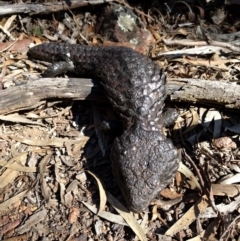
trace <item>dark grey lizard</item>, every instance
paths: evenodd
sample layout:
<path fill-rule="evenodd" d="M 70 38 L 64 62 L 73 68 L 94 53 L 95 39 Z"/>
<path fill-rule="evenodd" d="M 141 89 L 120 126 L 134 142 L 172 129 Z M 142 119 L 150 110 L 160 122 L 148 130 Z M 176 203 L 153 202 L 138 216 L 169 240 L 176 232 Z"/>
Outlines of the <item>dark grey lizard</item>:
<path fill-rule="evenodd" d="M 105 47 L 74 45 L 55 43 L 37 45 L 29 50 L 28 56 L 32 58 L 47 61 L 53 63 L 46 71 L 43 75 L 45 76 L 52 77 L 67 71 L 90 77 L 99 77 L 109 99 L 114 109 L 119 115 L 124 125 L 124 130 L 123 134 L 115 139 L 111 152 L 111 160 L 113 173 L 118 183 L 129 209 L 135 212 L 139 212 L 144 210 L 161 190 L 166 187 L 174 176 L 178 168 L 178 161 L 177 150 L 169 139 L 166 138 L 162 130 L 164 121 L 162 113 L 166 96 L 166 79 L 164 74 L 157 64 L 147 57 L 131 49 L 124 47 Z"/>

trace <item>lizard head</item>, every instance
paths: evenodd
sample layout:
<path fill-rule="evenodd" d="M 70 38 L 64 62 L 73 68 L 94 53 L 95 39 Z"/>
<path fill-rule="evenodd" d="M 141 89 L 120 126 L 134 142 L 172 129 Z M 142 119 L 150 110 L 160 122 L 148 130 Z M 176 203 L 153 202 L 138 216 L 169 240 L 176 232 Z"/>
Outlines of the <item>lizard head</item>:
<path fill-rule="evenodd" d="M 157 131 L 147 131 L 140 127 L 136 127 L 124 132 L 120 137 L 116 138 L 111 152 L 112 170 L 124 197 L 129 209 L 134 212 L 140 212 L 145 210 L 158 193 L 168 185 L 176 173 L 178 168 L 178 162 L 177 151 L 170 140 L 168 139 L 162 134 Z"/>

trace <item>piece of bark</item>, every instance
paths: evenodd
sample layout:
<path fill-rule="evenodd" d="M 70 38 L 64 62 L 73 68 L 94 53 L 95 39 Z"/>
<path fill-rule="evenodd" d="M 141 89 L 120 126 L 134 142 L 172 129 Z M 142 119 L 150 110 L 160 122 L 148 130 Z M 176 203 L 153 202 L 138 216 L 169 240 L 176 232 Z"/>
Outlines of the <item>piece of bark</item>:
<path fill-rule="evenodd" d="M 0 114 L 4 114 L 25 109 L 34 108 L 39 101 L 43 100 L 54 99 L 92 100 L 96 100 L 100 101 L 106 99 L 103 89 L 97 80 L 74 78 L 42 78 L 34 81 L 30 81 L 25 84 L 0 91 Z M 217 81 L 190 79 L 179 79 L 169 78 L 168 83 L 167 90 L 170 100 L 180 102 L 189 102 L 195 104 L 201 104 L 223 108 L 234 109 L 240 109 L 240 86 L 235 83 L 229 83 Z"/>
<path fill-rule="evenodd" d="M 23 13 L 32 15 L 41 13 L 42 14 L 47 14 L 59 11 L 67 10 L 85 6 L 90 5 L 101 4 L 109 2 L 112 2 L 113 0 L 74 0 L 70 1 L 60 1 L 44 3 L 38 4 L 40 3 L 32 3 L 28 4 L 26 3 L 6 5 L 5 6 L 1 6 L 1 9 L 0 16 L 6 15 L 21 14 Z"/>
<path fill-rule="evenodd" d="M 26 109 L 35 108 L 41 100 L 46 100 L 50 99 L 55 100 L 63 99 L 86 100 L 102 100 L 106 99 L 102 87 L 98 84 L 92 79 L 74 78 L 41 78 L 33 81 L 29 81 L 25 84 L 13 87 L 0 91 L 0 114 L 4 114 Z"/>
<path fill-rule="evenodd" d="M 213 107 L 217 107 L 233 109 L 240 109 L 240 87 L 237 83 L 231 82 L 233 83 L 222 82 L 217 80 L 211 81 L 213 80 L 192 79 L 168 78 L 168 94 L 172 101 L 185 102 L 189 102 L 195 104 L 202 104 L 207 105 Z"/>
<path fill-rule="evenodd" d="M 225 0 L 225 4 L 227 5 L 231 5 L 236 4 L 240 5 L 240 0 Z"/>

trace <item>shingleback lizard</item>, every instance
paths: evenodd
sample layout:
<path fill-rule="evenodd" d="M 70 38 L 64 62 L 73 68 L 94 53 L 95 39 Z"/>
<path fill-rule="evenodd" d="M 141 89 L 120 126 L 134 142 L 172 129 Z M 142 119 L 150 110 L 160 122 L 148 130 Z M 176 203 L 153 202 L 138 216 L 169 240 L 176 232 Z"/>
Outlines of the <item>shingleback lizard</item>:
<path fill-rule="evenodd" d="M 42 76 L 53 77 L 67 71 L 90 77 L 99 77 L 104 88 L 108 98 L 112 105 L 114 110 L 119 114 L 124 126 L 124 130 L 121 136 L 115 139 L 111 152 L 111 162 L 113 173 L 125 199 L 129 209 L 134 212 L 139 212 L 144 210 L 161 190 L 166 187 L 177 172 L 178 166 L 178 159 L 177 150 L 173 145 L 171 140 L 167 139 L 163 133 L 162 129 L 164 121 L 162 113 L 166 96 L 166 79 L 164 74 L 158 65 L 149 58 L 131 49 L 124 47 L 104 47 L 76 45 L 57 43 L 46 43 L 34 47 L 29 50 L 28 56 L 32 58 L 47 61 L 53 63 L 45 72 Z"/>

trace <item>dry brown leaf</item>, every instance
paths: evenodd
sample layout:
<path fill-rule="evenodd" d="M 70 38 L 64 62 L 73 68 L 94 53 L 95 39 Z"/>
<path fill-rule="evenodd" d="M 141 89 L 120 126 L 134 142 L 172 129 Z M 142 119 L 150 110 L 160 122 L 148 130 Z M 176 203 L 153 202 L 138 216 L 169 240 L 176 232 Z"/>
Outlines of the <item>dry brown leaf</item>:
<path fill-rule="evenodd" d="M 4 64 L 0 64 L 0 68 L 2 68 L 12 64 L 16 62 L 15 61 L 11 59 L 7 59 L 7 60 L 2 63 Z"/>
<path fill-rule="evenodd" d="M 1 173 L 0 180 L 0 188 L 3 188 L 14 180 L 18 175 L 18 171 L 13 170 L 9 169 L 7 169 L 7 171 L 6 169 L 2 175 Z"/>
<path fill-rule="evenodd" d="M 9 17 L 4 25 L 4 30 L 9 30 L 12 25 L 13 21 L 16 19 L 17 15 L 11 15 L 13 16 Z"/>
<path fill-rule="evenodd" d="M 21 123 L 35 125 L 39 125 L 45 127 L 47 126 L 41 123 L 36 121 L 32 121 L 28 119 L 17 114 L 12 114 L 10 115 L 0 115 L 0 120 L 12 122 L 17 123 Z"/>
<path fill-rule="evenodd" d="M 201 187 L 198 181 L 190 169 L 181 162 L 180 161 L 178 171 L 185 175 L 190 181 L 191 188 L 194 189 L 196 186 L 201 192 Z"/>
<path fill-rule="evenodd" d="M 16 208 L 20 206 L 21 204 L 21 200 L 19 200 L 11 206 L 14 208 Z"/>
<path fill-rule="evenodd" d="M 195 128 L 198 124 L 199 118 L 198 113 L 193 109 L 195 108 L 190 108 L 190 111 L 192 115 L 192 119 L 190 124 L 183 133 L 184 134 L 185 134 Z"/>
<path fill-rule="evenodd" d="M 13 22 L 17 16 L 18 15 L 12 15 L 12 16 L 8 18 L 6 22 L 5 21 L 4 26 L 0 25 L 1 29 L 1 31 L 3 31 L 11 40 L 15 40 L 15 37 L 11 34 L 9 30 L 12 25 Z"/>
<path fill-rule="evenodd" d="M 90 138 L 84 138 L 85 142 L 84 141 L 78 142 L 80 143 L 73 144 L 72 150 L 72 154 L 75 156 L 80 155 L 81 150 L 83 149 L 89 139 Z"/>
<path fill-rule="evenodd" d="M 220 58 L 219 54 L 216 53 L 212 55 L 210 63 L 212 63 L 212 62 L 216 65 L 223 69 L 228 70 L 228 67 L 225 65 L 226 61 Z"/>
<path fill-rule="evenodd" d="M 231 174 L 227 175 L 222 178 L 221 179 L 219 182 L 219 183 L 224 184 L 226 184 L 239 183 L 240 177 L 240 173 L 236 173 L 238 174 Z"/>
<path fill-rule="evenodd" d="M 152 216 L 151 221 L 153 221 L 157 220 L 158 216 L 158 209 L 157 211 L 158 206 L 156 205 L 155 204 L 152 208 Z"/>
<path fill-rule="evenodd" d="M 39 165 L 40 181 L 40 183 L 42 194 L 46 202 L 47 202 L 47 204 L 50 199 L 50 197 L 47 184 L 45 179 L 44 177 L 44 173 L 46 170 L 47 163 L 48 163 L 52 155 L 52 153 L 47 155 L 42 159 L 42 160 Z"/>
<path fill-rule="evenodd" d="M 68 207 L 72 206 L 72 203 L 74 199 L 73 196 L 71 192 L 66 192 L 63 197 L 62 200 L 63 198 L 63 203 Z"/>
<path fill-rule="evenodd" d="M 156 40 L 157 41 L 155 42 L 160 41 L 162 40 L 162 36 L 157 32 L 159 31 L 157 31 L 153 28 L 150 26 L 148 26 L 148 30 L 149 30 Z"/>
<path fill-rule="evenodd" d="M 0 214 L 2 214 L 8 211 L 9 207 L 10 209 L 12 205 L 21 199 L 27 194 L 29 190 L 27 190 L 29 189 L 25 190 L 16 195 L 0 204 Z"/>
<path fill-rule="evenodd" d="M 205 59 L 197 58 L 196 60 L 188 58 L 178 58 L 171 61 L 174 62 L 181 62 L 183 64 L 192 64 L 194 66 L 201 66 L 212 67 L 216 68 L 216 67 L 223 70 L 228 70 L 229 68 L 224 64 L 233 63 L 239 63 L 240 61 L 240 60 L 234 59 L 229 59 L 225 60 L 225 59 L 212 60 L 210 61 Z"/>
<path fill-rule="evenodd" d="M 39 223 L 42 220 L 46 218 L 47 214 L 47 211 L 43 206 L 40 211 L 36 212 L 26 220 L 24 224 L 16 229 L 16 233 L 22 234 L 23 233 L 27 232 L 32 229 L 32 227 Z"/>
<path fill-rule="evenodd" d="M 10 50 L 12 51 L 20 51 L 28 48 L 28 47 L 32 41 L 31 39 L 22 39 L 24 40 L 19 40 L 12 42 L 8 42 L 0 43 L 0 51 L 6 50 L 6 48 L 9 52 Z"/>
<path fill-rule="evenodd" d="M 240 191 L 240 185 L 236 185 L 220 184 L 212 184 L 212 190 L 214 195 L 221 196 L 225 196 L 234 197 L 238 195 L 239 195 Z"/>
<path fill-rule="evenodd" d="M 81 201 L 89 210 L 95 214 L 96 214 L 100 217 L 105 219 L 113 223 L 116 223 L 122 225 L 127 226 L 127 224 L 124 220 L 120 215 L 116 215 L 109 212 L 104 211 L 98 212 L 98 209 L 96 207 L 89 204 L 83 201 Z"/>
<path fill-rule="evenodd" d="M 86 143 L 86 141 L 90 138 L 88 137 L 82 136 L 80 140 L 74 140 L 59 138 L 47 139 L 41 140 L 37 140 L 27 139 L 19 137 L 11 136 L 12 139 L 19 142 L 29 145 L 38 146 L 48 146 L 59 147 L 63 147 L 65 142 L 66 143 L 77 144 L 77 143 L 82 142 Z"/>
<path fill-rule="evenodd" d="M 201 47 L 190 48 L 186 48 L 179 50 L 175 50 L 164 52 L 162 51 L 158 53 L 158 57 L 163 56 L 169 57 L 170 56 L 175 56 L 190 55 L 197 54 L 195 55 L 201 56 L 206 54 L 217 53 L 221 51 L 223 51 L 227 53 L 228 53 L 231 51 L 226 48 L 215 46 L 199 46 Z M 165 43 L 167 42 L 165 41 L 164 41 Z M 182 60 L 181 61 L 182 63 Z"/>
<path fill-rule="evenodd" d="M 191 224 L 208 206 L 207 198 L 205 195 L 200 199 L 184 214 L 173 226 L 169 228 L 165 234 L 171 236 L 172 236 L 178 232 Z"/>
<path fill-rule="evenodd" d="M 31 40 L 36 44 L 32 44 L 32 46 L 40 44 L 43 42 L 41 38 L 40 40 L 40 38 L 35 36 L 31 36 Z"/>
<path fill-rule="evenodd" d="M 25 172 L 36 172 L 36 167 L 29 167 L 23 166 L 21 162 L 19 162 L 18 158 L 21 156 L 17 156 L 13 158 L 8 161 L 5 162 L 0 160 L 0 166 L 4 167 L 20 172 L 20 171 Z M 28 155 L 28 153 L 22 153 L 19 155 Z"/>
<path fill-rule="evenodd" d="M 240 161 L 238 160 L 234 160 L 237 162 L 235 163 L 230 163 L 229 168 L 235 172 L 240 173 L 240 167 L 237 163 Z"/>
<path fill-rule="evenodd" d="M 84 172 L 82 172 L 76 175 L 76 179 L 83 183 L 86 182 L 87 178 L 86 173 Z M 71 184 L 67 187 L 69 188 L 69 187 Z"/>
<path fill-rule="evenodd" d="M 69 209 L 69 213 L 68 220 L 70 223 L 73 223 L 77 221 L 80 213 L 80 210 L 78 208 L 72 207 Z"/>
<path fill-rule="evenodd" d="M 71 182 L 70 181 L 70 185 L 69 183 L 67 188 L 66 191 L 67 192 L 73 192 L 77 190 L 78 185 L 80 185 L 80 182 L 75 179 Z"/>
<path fill-rule="evenodd" d="M 153 201 L 152 203 L 157 205 L 157 207 L 164 211 L 169 211 L 172 207 L 178 203 L 180 203 L 182 201 L 182 197 L 180 197 L 170 200 L 164 201 L 166 200 L 158 199 Z"/>
<path fill-rule="evenodd" d="M 213 145 L 217 148 L 221 150 L 229 150 L 236 149 L 237 147 L 237 145 L 234 141 L 233 142 L 231 138 L 227 137 L 220 137 L 222 138 L 214 139 L 213 141 Z"/>
<path fill-rule="evenodd" d="M 15 77 L 22 74 L 24 71 L 23 69 L 18 69 L 14 70 L 10 73 L 12 74 L 6 75 L 4 76 L 3 81 L 3 82 L 14 79 L 14 77 Z"/>
<path fill-rule="evenodd" d="M 160 213 L 159 213 L 157 209 L 158 205 L 154 205 L 152 209 L 152 217 L 151 221 L 155 221 L 157 219 L 161 221 L 159 222 L 162 222 L 165 227 L 168 227 L 167 222 L 166 223 L 165 219 L 162 218 Z"/>
<path fill-rule="evenodd" d="M 21 222 L 21 221 L 19 218 L 18 220 L 12 221 L 11 222 L 7 224 L 2 227 L 1 234 L 4 234 L 9 231 L 17 227 Z"/>
<path fill-rule="evenodd" d="M 131 215 L 129 211 L 128 211 L 126 207 L 125 207 L 116 199 L 109 193 L 107 193 L 108 200 L 110 203 L 115 209 L 123 218 L 127 223 L 133 231 L 138 237 L 141 241 L 147 241 L 147 238 L 144 232 L 144 231 L 137 221 L 134 216 Z"/>
<path fill-rule="evenodd" d="M 191 63 L 193 65 L 197 66 L 197 65 L 209 67 L 217 67 L 222 69 L 223 70 L 228 70 L 227 66 L 221 62 L 219 61 L 215 61 L 203 60 L 197 59 L 199 60 L 187 60 L 187 62 Z"/>
<path fill-rule="evenodd" d="M 27 234 L 23 234 L 25 235 L 21 235 L 9 238 L 2 240 L 5 241 L 23 241 L 27 240 L 28 236 Z"/>
<path fill-rule="evenodd" d="M 237 196 L 234 201 L 230 201 L 232 202 L 226 205 L 223 203 L 219 203 L 221 204 L 216 205 L 217 210 L 221 213 L 222 216 L 226 215 L 230 213 L 232 213 L 238 209 L 240 205 L 240 196 Z M 201 218 L 215 218 L 217 217 L 217 213 L 214 211 L 212 207 L 208 207 L 198 216 Z"/>
<path fill-rule="evenodd" d="M 105 190 L 101 181 L 95 174 L 89 171 L 87 171 L 88 173 L 94 177 L 97 182 L 99 189 L 100 201 L 99 210 L 98 212 L 102 211 L 106 208 L 105 207 L 107 200 L 107 196 Z"/>
<path fill-rule="evenodd" d="M 170 190 L 169 188 L 166 188 L 164 189 L 160 192 L 161 196 L 162 196 L 169 199 L 173 199 L 178 198 L 183 196 L 183 195 L 182 193 L 178 193 L 174 190 Z"/>
<path fill-rule="evenodd" d="M 14 180 L 18 175 L 19 171 L 10 169 L 6 169 L 1 175 L 0 178 L 0 188 L 2 188 L 4 187 Z M 4 165 L 2 166 L 8 165 L 10 166 L 15 164 L 12 164 L 16 161 L 20 163 L 23 167 L 24 166 L 27 160 L 27 156 L 28 154 L 29 153 L 26 152 L 22 153 L 9 160 L 7 163 L 3 163 Z"/>

